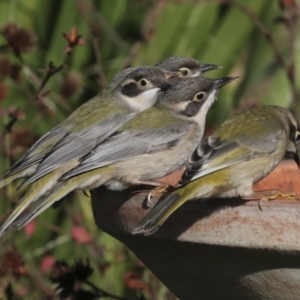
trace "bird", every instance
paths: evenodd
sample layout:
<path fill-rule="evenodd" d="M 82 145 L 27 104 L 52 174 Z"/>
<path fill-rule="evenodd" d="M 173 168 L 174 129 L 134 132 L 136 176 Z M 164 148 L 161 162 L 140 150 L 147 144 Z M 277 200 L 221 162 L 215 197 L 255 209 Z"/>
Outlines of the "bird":
<path fill-rule="evenodd" d="M 3 180 L 0 181 L 0 189 L 18 178 L 28 177 L 34 173 L 38 165 L 48 153 L 50 153 L 54 146 L 63 141 L 67 137 L 72 140 L 74 134 L 80 133 L 82 127 L 84 122 L 76 119 L 85 115 L 92 111 L 98 110 L 100 106 L 103 111 L 103 105 L 110 107 L 113 103 L 111 103 L 110 93 L 132 72 L 145 70 L 149 67 L 130 67 L 118 73 L 104 91 L 80 107 L 70 116 L 63 122 L 52 130 L 41 137 L 23 156 L 10 170 Z M 166 80 L 171 81 L 173 77 L 180 77 L 179 80 L 186 78 L 195 74 L 199 74 L 212 69 L 220 67 L 219 66 L 202 64 L 193 58 L 183 57 L 169 57 L 157 64 L 157 68 L 165 71 Z M 135 103 L 129 105 L 129 112 L 131 109 L 135 110 Z M 119 102 L 126 100 L 121 97 L 118 99 L 113 100 Z M 107 121 L 104 114 L 101 121 Z M 98 119 L 96 117 L 93 122 L 98 123 Z M 150 100 L 149 106 L 154 105 Z M 102 135 L 102 139 L 104 139 L 106 135 Z M 137 109 L 143 110 L 144 108 L 141 107 Z M 152 66 L 148 68 L 152 71 Z M 148 108 L 148 104 L 146 104 L 145 108 Z M 111 118 L 111 114 L 106 114 Z M 23 183 L 25 184 L 29 183 L 29 181 Z M 179 69 L 183 70 L 178 73 Z M 31 180 L 34 180 L 34 176 Z"/>
<path fill-rule="evenodd" d="M 132 72 L 142 72 L 148 69 L 153 71 L 153 67 L 132 67 L 119 72 L 104 91 L 81 106 L 64 121 L 49 132 L 42 136 L 10 169 L 4 179 L 0 180 L 0 189 L 15 180 L 22 178 L 30 178 L 23 182 L 22 186 L 34 181 L 46 171 L 44 165 L 48 162 L 48 168 L 52 169 L 58 167 L 55 164 L 49 165 L 53 158 L 58 152 L 64 158 L 65 151 L 69 141 L 73 143 L 80 141 L 86 148 L 92 148 L 95 142 L 100 143 L 114 131 L 112 124 L 114 118 L 118 120 L 116 123 L 116 130 L 119 123 L 121 126 L 136 113 L 142 111 L 155 103 L 155 97 L 150 101 L 141 101 L 139 102 L 145 103 L 145 107 L 139 105 L 138 98 L 131 103 L 127 102 L 130 98 L 123 98 L 123 96 L 115 98 L 113 94 L 120 83 Z M 177 83 L 171 79 L 177 76 L 180 80 L 220 67 L 215 65 L 203 64 L 192 58 L 184 57 L 169 57 L 157 64 L 157 68 L 163 70 L 167 81 L 171 84 Z M 81 121 L 87 115 L 90 115 L 87 121 Z M 50 154 L 44 164 L 38 165 Z M 36 172 L 38 167 L 44 172 Z M 101 108 L 102 115 L 99 119 L 99 112 Z M 97 128 L 104 131 L 96 132 Z M 116 111 L 116 107 L 120 109 L 120 111 Z M 94 141 L 88 144 L 88 140 Z M 72 162 L 69 167 L 73 167 Z M 110 112 L 112 111 L 117 113 L 115 114 Z M 92 124 L 89 123 L 92 118 Z M 60 146 L 65 143 L 64 147 Z M 155 70 L 153 75 L 155 77 Z"/>
<path fill-rule="evenodd" d="M 188 200 L 235 197 L 245 197 L 253 195 L 252 185 L 268 175 L 279 163 L 287 152 L 292 155 L 299 168 L 300 167 L 299 158 L 296 146 L 300 140 L 300 131 L 298 123 L 290 111 L 282 107 L 269 105 L 252 108 L 233 117 L 224 122 L 213 134 L 202 141 L 189 158 L 185 171 L 178 186 L 173 192 L 155 206 L 131 231 L 134 234 L 142 233 L 146 235 L 154 234 L 171 214 Z"/>
<path fill-rule="evenodd" d="M 76 165 L 79 157 L 86 154 L 98 144 L 109 136 L 136 114 L 154 105 L 158 91 L 171 86 L 166 82 L 165 73 L 158 69 L 153 67 L 139 67 L 130 73 L 126 70 L 120 75 L 105 89 L 101 93 L 82 105 L 60 124 L 44 135 L 36 142 L 10 170 L 4 179 L 0 183 L 0 188 L 17 179 L 25 177 L 31 178 L 22 185 L 29 183 L 54 169 L 64 165 L 68 168 L 67 164 Z"/>
<path fill-rule="evenodd" d="M 82 190 L 95 188 L 101 185 L 105 185 L 111 190 L 123 190 L 129 186 L 143 184 L 155 186 L 165 185 L 155 180 L 173 172 L 185 164 L 188 157 L 201 140 L 204 131 L 205 119 L 208 110 L 215 100 L 219 88 L 235 79 L 235 77 L 227 77 L 214 80 L 199 76 L 180 81 L 165 92 L 161 92 L 156 105 L 135 116 L 114 134 L 88 154 L 77 167 L 66 173 L 59 180 L 55 187 L 15 222 L 13 226 L 21 227 L 67 194 L 76 189 Z M 17 206 L 0 227 L 0 235 L 12 222 L 18 214 L 18 210 L 23 210 L 29 203 L 28 199 L 34 198 L 35 190 L 40 189 L 38 180 Z"/>
<path fill-rule="evenodd" d="M 218 69 L 222 68 L 220 65 L 202 63 L 197 60 L 193 58 L 181 56 L 172 56 L 167 58 L 166 58 L 155 65 L 157 67 L 163 70 L 176 72 L 177 71 L 181 71 L 181 75 L 169 78 L 168 82 L 173 85 L 181 80 L 186 79 L 190 77 L 195 77 L 201 75 L 210 70 Z"/>
<path fill-rule="evenodd" d="M 137 114 L 155 104 L 159 90 L 167 90 L 171 86 L 166 80 L 166 76 L 177 76 L 179 73 L 168 72 L 168 75 L 163 71 L 155 67 L 137 67 L 134 71 L 129 73 L 123 80 L 112 89 L 108 87 L 100 94 L 81 106 L 76 110 L 64 121 L 39 139 L 23 156 L 12 168 L 10 172 L 6 178 L 0 182 L 1 187 L 18 178 L 28 177 L 21 185 L 21 187 L 32 182 L 39 180 L 40 188 L 30 201 L 33 201 L 48 191 L 64 173 L 73 168 L 80 163 L 80 159 L 91 151 L 96 146 L 120 128 L 120 127 Z M 21 213 L 22 209 L 17 212 Z"/>

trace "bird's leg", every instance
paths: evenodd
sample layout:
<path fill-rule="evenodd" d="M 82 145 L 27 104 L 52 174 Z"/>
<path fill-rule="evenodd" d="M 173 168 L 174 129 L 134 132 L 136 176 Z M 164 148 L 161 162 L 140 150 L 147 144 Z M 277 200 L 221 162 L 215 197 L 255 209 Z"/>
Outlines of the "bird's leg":
<path fill-rule="evenodd" d="M 272 190 L 259 191 L 254 193 L 253 195 L 261 194 L 261 193 L 265 194 L 266 192 L 269 193 L 261 197 L 258 203 L 258 206 L 261 211 L 263 210 L 262 207 L 262 202 L 264 202 L 276 199 L 277 197 L 281 197 L 286 198 L 289 200 L 299 200 L 299 199 L 298 195 L 294 192 L 284 192 L 280 190 L 276 189 L 272 189 Z"/>
<path fill-rule="evenodd" d="M 268 193 L 268 194 L 281 193 L 282 191 L 278 189 L 265 189 L 267 190 L 262 190 L 253 192 L 251 195 L 242 197 L 245 200 L 257 200 L 261 199 L 264 195 Z"/>
<path fill-rule="evenodd" d="M 263 190 L 252 192 L 252 194 L 248 196 L 242 196 L 242 199 L 245 200 L 249 201 L 254 200 L 259 200 L 267 193 L 271 194 L 275 193 L 279 192 L 277 193 L 281 192 L 280 190 L 276 189 L 266 189 L 268 190 Z"/>
<path fill-rule="evenodd" d="M 169 183 L 162 182 L 161 185 L 156 187 L 157 188 L 152 189 L 150 193 L 148 194 L 147 199 L 147 205 L 148 207 L 152 207 L 153 205 L 152 201 L 151 203 L 151 198 L 154 197 L 159 194 L 168 192 L 174 188 L 174 187 L 168 184 Z"/>
<path fill-rule="evenodd" d="M 166 182 L 152 181 L 139 181 L 135 183 L 137 184 L 144 185 L 148 185 L 155 186 L 155 188 L 151 190 L 147 197 L 147 206 L 152 208 L 153 204 L 150 199 L 158 194 L 164 193 L 170 190 L 171 186 L 167 183 Z"/>

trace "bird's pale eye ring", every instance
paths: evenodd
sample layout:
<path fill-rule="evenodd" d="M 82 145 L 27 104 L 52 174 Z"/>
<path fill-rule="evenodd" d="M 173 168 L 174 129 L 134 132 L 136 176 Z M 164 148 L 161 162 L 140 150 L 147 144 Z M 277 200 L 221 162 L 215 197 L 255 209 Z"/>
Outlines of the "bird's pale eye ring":
<path fill-rule="evenodd" d="M 298 143 L 300 140 L 300 131 L 296 131 L 295 138 L 296 143 Z"/>
<path fill-rule="evenodd" d="M 187 68 L 180 68 L 179 70 L 181 71 L 181 75 L 182 77 L 186 77 L 190 75 L 190 70 Z"/>
<path fill-rule="evenodd" d="M 198 92 L 194 97 L 193 101 L 200 102 L 204 100 L 206 93 L 204 92 Z"/>
<path fill-rule="evenodd" d="M 142 87 L 146 87 L 148 85 L 149 81 L 147 79 L 143 78 L 142 78 L 139 82 Z"/>

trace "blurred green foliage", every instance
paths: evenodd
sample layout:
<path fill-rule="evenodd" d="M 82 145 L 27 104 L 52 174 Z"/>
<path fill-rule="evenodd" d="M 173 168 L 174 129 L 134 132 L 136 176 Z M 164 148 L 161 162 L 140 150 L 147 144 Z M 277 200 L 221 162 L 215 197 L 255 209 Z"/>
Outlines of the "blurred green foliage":
<path fill-rule="evenodd" d="M 176 55 L 191 56 L 203 62 L 220 65 L 224 68 L 207 74 L 213 78 L 231 75 L 242 77 L 223 89 L 208 116 L 208 128 L 214 128 L 237 111 L 261 104 L 274 104 L 288 107 L 299 116 L 300 108 L 298 96 L 300 84 L 296 79 L 300 69 L 300 41 L 296 1 L 251 0 L 215 1 L 94 0 L 66 0 L 62 1 L 38 0 L 1 0 L 0 5 L 0 31 L 10 22 L 30 32 L 37 39 L 33 48 L 19 55 L 6 46 L 6 41 L 2 33 L 0 40 L 0 168 L 1 174 L 26 151 L 34 141 L 64 119 L 73 110 L 101 90 L 119 70 L 129 66 L 154 64 L 166 57 Z M 135 256 L 120 243 L 95 227 L 89 199 L 81 193 L 73 194 L 59 209 L 46 211 L 27 230 L 1 237 L 0 262 L 0 298 L 1 300 L 8 282 L 12 283 L 13 292 L 24 299 L 55 299 L 53 291 L 42 266 L 47 256 L 71 262 L 79 258 L 89 257 L 95 268 L 94 281 L 98 286 L 132 300 L 136 292 L 124 276 L 136 270 L 144 274 L 144 285 L 135 285 L 144 291 L 147 299 L 175 299 L 139 261 Z M 67 66 L 60 72 L 51 78 L 37 100 L 33 100 L 35 92 L 40 85 L 50 60 L 57 66 L 64 62 L 66 41 L 62 36 L 62 32 L 69 32 L 75 26 L 85 43 L 75 48 Z M 13 184 L 0 191 L 0 218 L 22 197 L 23 191 L 16 191 L 17 184 Z M 3 275 L 3 270 L 8 251 L 19 253 L 25 263 L 26 274 L 19 280 L 12 268 Z M 85 228 L 88 241 L 79 241 L 74 230 L 79 227 Z M 8 76 L 3 70 L 8 61 L 18 72 L 17 76 Z M 13 115 L 18 119 L 9 133 L 7 126 Z"/>

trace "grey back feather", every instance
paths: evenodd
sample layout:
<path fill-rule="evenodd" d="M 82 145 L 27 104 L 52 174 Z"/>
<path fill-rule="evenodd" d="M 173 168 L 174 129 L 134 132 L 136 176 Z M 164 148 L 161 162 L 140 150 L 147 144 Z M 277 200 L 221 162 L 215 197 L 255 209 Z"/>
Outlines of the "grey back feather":
<path fill-rule="evenodd" d="M 79 174 L 109 165 L 132 158 L 138 155 L 148 154 L 162 151 L 170 148 L 176 146 L 179 141 L 184 138 L 189 131 L 189 126 L 182 126 L 182 122 L 179 124 L 175 124 L 171 127 L 169 127 L 164 130 L 159 129 L 150 131 L 151 130 L 125 131 L 121 132 L 114 135 L 94 149 L 88 156 L 84 158 L 80 165 L 69 172 L 62 177 L 61 180 L 66 180 Z"/>
<path fill-rule="evenodd" d="M 53 148 L 45 159 L 41 163 L 38 167 L 35 173 L 22 184 L 28 184 L 38 179 L 59 167 L 65 163 L 75 159 L 79 159 L 91 151 L 95 147 L 106 139 L 125 123 L 134 116 L 134 113 L 126 113 L 120 113 L 114 114 L 107 119 L 81 132 L 70 133 Z"/>
<path fill-rule="evenodd" d="M 9 176 L 21 171 L 32 166 L 33 165 L 38 163 L 45 157 L 49 150 L 53 148 L 57 143 L 65 137 L 68 133 L 69 128 L 67 126 L 63 128 L 59 126 L 57 126 L 49 132 L 44 135 L 35 143 L 31 147 L 11 169 L 7 176 Z"/>

